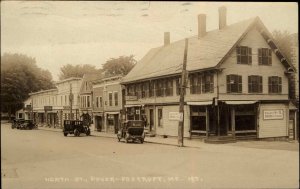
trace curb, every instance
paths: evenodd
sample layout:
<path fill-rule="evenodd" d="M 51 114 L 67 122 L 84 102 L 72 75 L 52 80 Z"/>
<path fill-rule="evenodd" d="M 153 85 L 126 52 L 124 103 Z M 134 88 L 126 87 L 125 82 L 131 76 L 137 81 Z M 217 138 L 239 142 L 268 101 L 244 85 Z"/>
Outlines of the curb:
<path fill-rule="evenodd" d="M 178 147 L 179 146 L 175 144 L 171 144 L 159 142 L 149 141 L 145 140 L 144 142 L 146 143 L 163 145 L 172 146 Z M 51 129 L 39 128 L 37 129 L 40 130 L 47 131 L 58 132 L 62 132 L 62 130 Z M 117 137 L 113 136 L 103 136 L 95 135 L 91 134 L 90 136 L 94 137 L 98 137 L 111 138 L 117 139 Z M 182 146 L 185 147 L 191 148 L 195 148 L 199 149 L 201 147 L 187 146 Z"/>

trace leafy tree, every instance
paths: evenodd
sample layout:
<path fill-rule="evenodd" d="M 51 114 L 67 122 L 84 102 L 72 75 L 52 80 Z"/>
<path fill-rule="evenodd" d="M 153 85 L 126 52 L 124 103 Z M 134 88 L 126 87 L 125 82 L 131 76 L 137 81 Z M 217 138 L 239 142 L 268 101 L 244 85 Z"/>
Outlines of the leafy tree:
<path fill-rule="evenodd" d="M 103 70 L 105 74 L 105 76 L 125 75 L 127 75 L 129 72 L 133 67 L 137 61 L 135 60 L 133 55 L 129 55 L 131 56 L 121 56 L 118 58 L 112 58 L 107 61 L 106 62 L 103 66 Z"/>
<path fill-rule="evenodd" d="M 17 110 L 23 107 L 23 101 L 29 97 L 29 93 L 52 88 L 54 87 L 52 80 L 52 76 L 50 72 L 37 67 L 35 58 L 29 57 L 25 55 L 21 54 L 15 54 L 5 53 L 1 58 L 1 112 L 8 112 L 10 117 L 10 114 L 14 114 Z"/>
<path fill-rule="evenodd" d="M 83 77 L 84 74 L 97 73 L 101 74 L 102 72 L 102 70 L 100 69 L 96 69 L 95 66 L 87 64 L 81 65 L 75 65 L 67 64 L 60 68 L 60 72 L 59 79 L 61 80 L 66 79 L 72 77 Z"/>
<path fill-rule="evenodd" d="M 283 54 L 287 59 L 290 63 L 291 62 L 292 42 L 291 36 L 289 32 L 285 30 L 286 31 L 274 30 L 272 34 L 276 44 L 278 45 L 278 47 Z"/>

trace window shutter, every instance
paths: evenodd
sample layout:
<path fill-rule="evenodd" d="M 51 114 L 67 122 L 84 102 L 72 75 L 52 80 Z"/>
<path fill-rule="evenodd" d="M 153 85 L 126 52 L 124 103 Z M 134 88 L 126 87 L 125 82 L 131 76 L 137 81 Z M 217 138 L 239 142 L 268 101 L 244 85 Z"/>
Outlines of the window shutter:
<path fill-rule="evenodd" d="M 238 92 L 241 93 L 242 93 L 242 76 L 238 76 Z"/>
<path fill-rule="evenodd" d="M 248 93 L 251 93 L 252 91 L 252 85 L 251 76 L 248 76 Z"/>
<path fill-rule="evenodd" d="M 268 56 L 269 54 L 268 59 L 268 64 L 271 65 L 272 65 L 272 50 L 270 48 L 269 51 Z"/>
<path fill-rule="evenodd" d="M 237 64 L 240 64 L 241 62 L 241 48 L 239 47 L 235 48 L 237 49 Z"/>
<path fill-rule="evenodd" d="M 263 64 L 262 63 L 262 49 L 258 49 L 258 55 L 259 65 Z"/>
<path fill-rule="evenodd" d="M 248 48 L 248 64 L 252 64 L 252 49 L 250 48 Z"/>
<path fill-rule="evenodd" d="M 268 77 L 268 85 L 269 89 L 268 90 L 270 94 L 272 92 L 272 88 L 271 79 L 273 77 Z"/>
<path fill-rule="evenodd" d="M 278 77 L 278 92 L 281 93 L 282 93 L 282 78 L 280 77 Z"/>
<path fill-rule="evenodd" d="M 259 93 L 262 93 L 262 85 L 263 87 L 262 82 L 262 76 L 259 76 Z"/>
<path fill-rule="evenodd" d="M 225 76 L 227 77 L 227 93 L 230 93 L 231 92 L 230 83 L 230 75 Z"/>

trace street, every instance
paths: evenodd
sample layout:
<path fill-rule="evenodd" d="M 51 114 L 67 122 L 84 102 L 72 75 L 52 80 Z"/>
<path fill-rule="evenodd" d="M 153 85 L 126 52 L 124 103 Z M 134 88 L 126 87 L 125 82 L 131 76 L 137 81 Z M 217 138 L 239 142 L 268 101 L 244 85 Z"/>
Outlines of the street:
<path fill-rule="evenodd" d="M 108 138 L 82 135 L 78 137 L 69 136 L 64 138 L 63 133 L 40 130 L 23 130 L 11 129 L 10 124 L 1 124 L 1 172 L 3 189 L 52 188 L 299 188 L 299 151 L 247 148 L 241 145 L 218 145 L 212 144 L 197 148 L 182 148 L 171 146 L 147 143 L 142 144 L 119 142 L 112 138 Z"/>

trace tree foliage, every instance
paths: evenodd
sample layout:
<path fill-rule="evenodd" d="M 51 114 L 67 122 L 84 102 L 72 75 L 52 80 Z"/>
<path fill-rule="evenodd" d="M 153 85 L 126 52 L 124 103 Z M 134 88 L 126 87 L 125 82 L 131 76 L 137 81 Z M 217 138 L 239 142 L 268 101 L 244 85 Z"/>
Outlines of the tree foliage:
<path fill-rule="evenodd" d="M 60 72 L 59 79 L 62 80 L 72 77 L 83 77 L 84 74 L 97 73 L 101 74 L 101 70 L 100 69 L 96 69 L 95 66 L 87 64 L 81 65 L 75 65 L 67 64 L 60 68 Z"/>
<path fill-rule="evenodd" d="M 14 113 L 17 110 L 23 106 L 23 101 L 29 97 L 29 93 L 52 88 L 54 87 L 52 80 L 52 76 L 50 72 L 42 69 L 37 66 L 35 58 L 29 57 L 25 55 L 21 54 L 17 54 L 5 53 L 1 58 L 1 111 L 4 112 Z"/>
<path fill-rule="evenodd" d="M 105 76 L 125 75 L 127 75 L 129 72 L 133 67 L 137 61 L 135 60 L 133 55 L 129 55 L 131 56 L 121 56 L 117 58 L 112 58 L 107 61 L 106 62 L 103 66 L 103 70 L 105 74 Z"/>
<path fill-rule="evenodd" d="M 272 34 L 276 44 L 278 45 L 278 47 L 283 54 L 287 59 L 290 63 L 292 54 L 291 55 L 292 49 L 292 41 L 290 33 L 287 31 L 274 30 Z"/>

